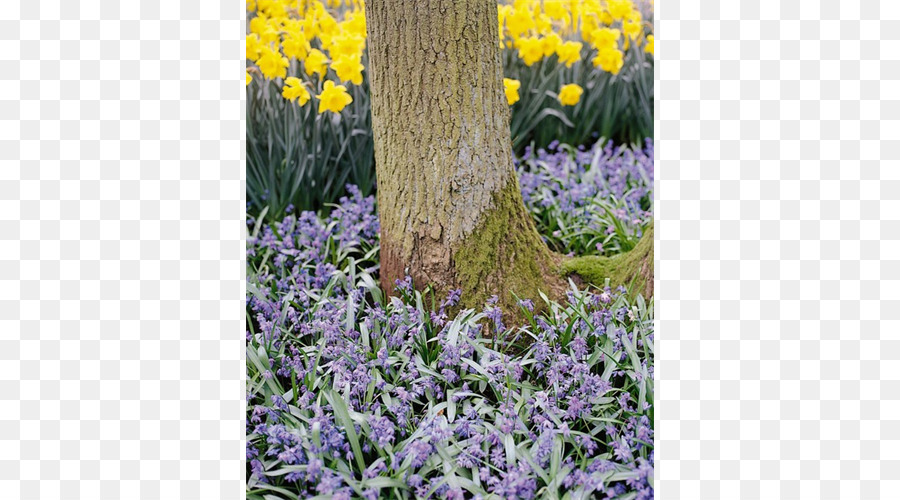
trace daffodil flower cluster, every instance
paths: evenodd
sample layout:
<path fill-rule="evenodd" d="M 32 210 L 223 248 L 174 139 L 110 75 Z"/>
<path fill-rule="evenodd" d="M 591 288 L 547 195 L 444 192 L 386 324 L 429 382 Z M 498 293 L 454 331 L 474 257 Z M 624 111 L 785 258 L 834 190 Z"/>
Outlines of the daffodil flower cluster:
<path fill-rule="evenodd" d="M 329 111 L 339 113 L 353 100 L 345 84 L 363 85 L 363 62 L 366 43 L 366 27 L 363 0 L 329 0 L 325 2 L 304 0 L 247 0 L 247 9 L 250 14 L 249 33 L 246 37 L 246 58 L 249 64 L 246 79 L 248 86 L 256 74 L 267 80 L 282 79 L 283 85 L 282 96 L 302 106 L 309 102 L 312 91 L 318 101 L 318 113 Z"/>
<path fill-rule="evenodd" d="M 304 106 L 311 90 L 318 93 L 319 113 L 327 111 L 338 113 L 353 100 L 346 88 L 347 84 L 362 85 L 365 66 L 366 27 L 363 0 L 246 0 L 250 21 L 246 44 L 246 58 L 250 63 L 246 77 L 247 86 L 256 74 L 267 80 L 281 79 L 284 83 L 283 96 Z M 499 43 L 504 51 L 514 53 L 528 68 L 545 60 L 569 68 L 580 62 L 589 60 L 593 67 L 617 76 L 625 64 L 625 53 L 631 46 L 642 47 L 644 52 L 652 56 L 654 44 L 651 23 L 644 20 L 641 10 L 630 0 L 500 0 L 498 5 Z M 559 100 L 562 105 L 575 106 L 582 95 L 569 83 L 560 87 Z M 505 92 L 510 106 L 519 100 L 519 81 L 509 78 L 504 81 Z"/>
<path fill-rule="evenodd" d="M 520 58 L 529 66 L 555 54 L 559 63 L 570 67 L 582 58 L 583 49 L 587 46 L 593 55 L 592 64 L 612 74 L 618 74 L 623 64 L 623 52 L 632 44 L 644 44 L 647 52 L 652 54 L 652 38 L 648 40 L 645 32 L 653 28 L 644 22 L 641 12 L 630 0 L 516 0 L 510 3 L 502 3 L 498 9 L 499 28 L 501 48 L 516 50 Z"/>

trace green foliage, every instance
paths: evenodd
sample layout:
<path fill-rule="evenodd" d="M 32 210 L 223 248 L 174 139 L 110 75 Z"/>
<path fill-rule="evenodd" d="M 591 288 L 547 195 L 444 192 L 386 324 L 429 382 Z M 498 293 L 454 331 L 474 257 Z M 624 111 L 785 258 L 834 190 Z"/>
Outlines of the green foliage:
<path fill-rule="evenodd" d="M 610 256 L 631 250 L 636 246 L 646 226 L 652 221 L 653 177 L 653 151 L 650 143 L 643 149 L 622 146 L 614 148 L 605 141 L 600 139 L 591 149 L 574 148 L 565 144 L 528 154 L 519 161 L 518 169 L 525 202 L 543 239 L 552 250 L 562 254 Z"/>

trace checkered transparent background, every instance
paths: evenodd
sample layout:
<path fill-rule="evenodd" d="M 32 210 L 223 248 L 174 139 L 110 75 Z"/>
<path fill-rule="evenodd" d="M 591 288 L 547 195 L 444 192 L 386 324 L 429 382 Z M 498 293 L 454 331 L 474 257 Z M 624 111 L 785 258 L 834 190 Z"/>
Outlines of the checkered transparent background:
<path fill-rule="evenodd" d="M 243 497 L 243 228 L 243 1 L 6 0 L 0 4 L 0 223 L 0 499 L 234 499 Z"/>
<path fill-rule="evenodd" d="M 657 499 L 900 499 L 900 171 L 900 6 L 897 2 L 851 1 L 660 1 L 656 2 L 657 94 L 657 287 Z"/>

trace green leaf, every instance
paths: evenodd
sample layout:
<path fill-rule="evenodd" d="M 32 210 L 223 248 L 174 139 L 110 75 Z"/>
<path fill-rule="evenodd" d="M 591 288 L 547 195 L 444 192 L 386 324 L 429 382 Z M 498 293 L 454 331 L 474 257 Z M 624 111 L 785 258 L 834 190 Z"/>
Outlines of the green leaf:
<path fill-rule="evenodd" d="M 332 390 L 326 390 L 325 395 L 332 407 L 336 417 L 344 427 L 354 455 L 360 474 L 364 472 L 366 467 L 364 459 L 357 434 L 346 403 L 342 397 Z"/>
<path fill-rule="evenodd" d="M 513 436 L 510 434 L 506 434 L 505 439 L 505 449 L 506 455 L 507 465 L 514 466 L 516 462 L 516 448 Z"/>

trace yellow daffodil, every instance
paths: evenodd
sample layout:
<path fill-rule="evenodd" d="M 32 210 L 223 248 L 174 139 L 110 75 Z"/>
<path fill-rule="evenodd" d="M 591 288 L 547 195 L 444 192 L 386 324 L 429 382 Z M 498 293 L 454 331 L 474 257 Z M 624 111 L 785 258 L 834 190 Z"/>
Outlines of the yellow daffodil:
<path fill-rule="evenodd" d="M 286 99 L 293 101 L 297 100 L 298 105 L 303 106 L 310 100 L 311 96 L 300 79 L 296 77 L 288 77 L 285 81 L 282 93 L 282 96 Z"/>
<path fill-rule="evenodd" d="M 340 58 L 349 56 L 359 58 L 361 57 L 365 47 L 365 38 L 361 35 L 353 33 L 346 33 L 332 38 L 330 46 L 328 48 L 330 56 L 335 60 Z"/>
<path fill-rule="evenodd" d="M 558 20 L 568 20 L 568 13 L 562 4 L 562 0 L 544 0 L 543 5 L 544 11 L 551 19 Z"/>
<path fill-rule="evenodd" d="M 256 62 L 259 58 L 263 46 L 259 38 L 254 32 L 246 36 L 246 59 Z"/>
<path fill-rule="evenodd" d="M 301 61 L 305 60 L 311 48 L 310 42 L 303 36 L 302 32 L 296 32 L 286 36 L 282 44 L 282 49 L 285 56 L 289 58 L 293 58 Z"/>
<path fill-rule="evenodd" d="M 598 20 L 604 25 L 608 26 L 613 24 L 614 20 L 608 11 L 603 10 L 598 13 Z"/>
<path fill-rule="evenodd" d="M 273 24 L 267 24 L 259 34 L 260 40 L 265 44 L 277 44 L 280 40 L 281 36 L 279 27 Z"/>
<path fill-rule="evenodd" d="M 540 14 L 535 17 L 535 28 L 537 32 L 542 34 L 546 34 L 551 32 L 553 27 L 551 18 L 545 14 Z"/>
<path fill-rule="evenodd" d="M 558 47 L 563 44 L 561 37 L 555 33 L 552 33 L 541 39 L 541 45 L 543 49 L 543 56 L 548 57 L 555 53 Z"/>
<path fill-rule="evenodd" d="M 601 50 L 605 48 L 615 48 L 619 39 L 621 34 L 620 29 L 600 28 L 591 32 L 590 37 L 590 41 L 594 48 Z"/>
<path fill-rule="evenodd" d="M 352 11 L 347 16 L 341 26 L 347 33 L 360 36 L 364 38 L 367 34 L 365 15 L 363 11 Z"/>
<path fill-rule="evenodd" d="M 509 105 L 512 105 L 519 101 L 519 95 L 518 91 L 521 85 L 520 81 L 513 79 L 505 78 L 503 79 L 504 87 L 504 91 Z"/>
<path fill-rule="evenodd" d="M 318 26 L 319 36 L 324 42 L 329 39 L 337 33 L 339 28 L 337 20 L 326 11 L 324 11 L 318 19 Z"/>
<path fill-rule="evenodd" d="M 520 37 L 525 33 L 535 28 L 535 21 L 531 11 L 526 8 L 521 9 L 516 8 L 506 17 L 506 26 L 511 36 L 515 39 Z"/>
<path fill-rule="evenodd" d="M 624 64 L 623 53 L 617 49 L 613 48 L 608 48 L 604 49 L 601 49 L 593 61 L 594 67 L 599 67 L 604 70 L 615 75 L 620 71 Z"/>
<path fill-rule="evenodd" d="M 636 40 L 641 33 L 642 29 L 640 23 L 631 21 L 630 20 L 623 22 L 623 32 L 632 40 Z"/>
<path fill-rule="evenodd" d="M 258 35 L 260 33 L 264 30 L 267 24 L 267 18 L 263 13 L 258 13 L 257 16 L 250 20 L 249 26 L 250 32 Z"/>
<path fill-rule="evenodd" d="M 557 98 L 562 106 L 574 106 L 579 102 L 584 89 L 576 84 L 567 84 L 562 87 Z"/>
<path fill-rule="evenodd" d="M 647 38 L 647 42 L 645 46 L 644 51 L 652 55 L 654 54 L 654 36 L 652 35 L 648 35 Z"/>
<path fill-rule="evenodd" d="M 565 64 L 569 68 L 576 62 L 581 59 L 581 51 L 583 44 L 579 42 L 572 41 L 568 41 L 560 45 L 556 50 L 556 52 L 560 62 Z"/>
<path fill-rule="evenodd" d="M 245 86 L 249 86 L 252 80 L 252 76 L 248 73 L 250 72 L 246 72 L 246 81 Z"/>
<path fill-rule="evenodd" d="M 623 56 L 623 52 L 617 49 L 604 49 L 599 51 L 592 61 L 593 65 L 615 75 L 620 71 L 624 64 Z"/>
<path fill-rule="evenodd" d="M 328 57 L 324 53 L 317 49 L 310 49 L 304 62 L 304 68 L 307 75 L 311 76 L 316 73 L 323 77 L 327 70 Z"/>
<path fill-rule="evenodd" d="M 333 81 L 329 80 L 324 83 L 324 88 L 321 94 L 317 97 L 319 101 L 318 113 L 320 114 L 326 111 L 331 111 L 335 113 L 340 113 L 342 109 L 353 101 L 352 97 L 347 92 L 346 87 L 342 85 L 335 85 Z"/>
<path fill-rule="evenodd" d="M 643 19 L 641 12 L 636 9 L 631 11 L 629 15 L 626 18 L 627 21 L 634 23 L 641 24 Z"/>
<path fill-rule="evenodd" d="M 520 39 L 518 48 L 519 54 L 522 59 L 527 66 L 530 66 L 539 61 L 543 58 L 544 52 L 541 39 L 534 37 L 529 37 Z"/>
<path fill-rule="evenodd" d="M 628 0 L 607 0 L 607 6 L 610 16 L 615 20 L 620 20 L 628 16 L 633 9 L 633 4 Z"/>
<path fill-rule="evenodd" d="M 512 6 L 508 5 L 498 5 L 499 38 L 501 41 L 505 39 L 505 21 L 509 14 L 512 10 Z"/>
<path fill-rule="evenodd" d="M 358 56 L 350 55 L 344 55 L 334 61 L 331 65 L 331 67 L 342 81 L 349 81 L 356 85 L 361 85 L 363 80 L 362 72 L 364 68 Z"/>
<path fill-rule="evenodd" d="M 279 51 L 267 46 L 262 48 L 260 57 L 257 62 L 258 67 L 262 73 L 267 79 L 282 78 L 286 77 L 286 70 L 289 65 L 287 58 L 283 57 Z"/>

